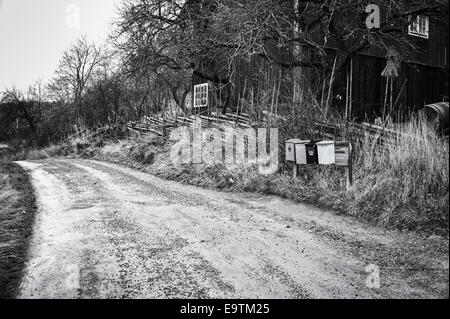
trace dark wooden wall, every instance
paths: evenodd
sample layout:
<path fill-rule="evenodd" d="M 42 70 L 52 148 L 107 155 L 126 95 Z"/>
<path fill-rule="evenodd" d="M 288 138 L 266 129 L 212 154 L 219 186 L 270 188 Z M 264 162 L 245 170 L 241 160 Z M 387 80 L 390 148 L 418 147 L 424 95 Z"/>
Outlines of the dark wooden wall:
<path fill-rule="evenodd" d="M 448 100 L 449 92 L 449 77 L 448 70 L 438 67 L 403 62 L 401 66 L 399 77 L 394 80 L 394 92 L 393 96 L 394 102 L 398 101 L 393 114 L 394 117 L 416 111 L 425 105 Z M 385 96 L 386 80 L 381 74 L 386 65 L 386 59 L 378 57 L 360 54 L 353 58 L 353 110 L 352 115 L 361 120 L 368 118 L 372 120 L 382 114 Z M 345 97 L 345 90 L 346 80 L 344 75 L 337 80 L 334 95 L 339 94 Z"/>
<path fill-rule="evenodd" d="M 449 48 L 449 34 L 448 30 L 443 26 L 437 26 L 430 23 L 430 32 L 429 39 L 424 39 L 417 37 L 411 36 L 411 40 L 418 49 L 418 51 L 414 52 L 412 60 L 418 63 L 427 65 L 432 66 L 436 66 L 445 68 L 449 68 L 448 46 Z"/>
<path fill-rule="evenodd" d="M 407 61 L 402 63 L 400 75 L 394 82 L 394 101 L 398 100 L 395 111 L 399 113 L 407 114 L 420 108 L 424 105 L 441 101 L 449 98 L 449 85 L 448 76 L 449 64 L 448 39 L 449 33 L 447 27 L 430 24 L 430 38 L 426 39 L 410 36 L 411 40 L 419 50 L 411 53 L 411 58 Z M 372 47 L 353 57 L 353 100 L 352 115 L 361 120 L 368 118 L 372 119 L 381 115 L 384 103 L 386 80 L 381 74 L 386 65 L 386 50 L 376 47 Z M 236 109 L 243 97 L 247 99 L 251 89 L 255 94 L 272 92 L 275 86 L 280 86 L 279 103 L 288 102 L 293 85 L 293 71 L 285 68 L 277 67 L 260 57 L 253 57 L 249 62 L 238 58 L 235 62 L 235 71 L 230 92 L 221 93 L 223 99 L 229 94 L 228 108 L 232 110 Z M 334 106 L 341 110 L 345 102 L 346 82 L 346 74 L 344 73 L 336 80 L 333 96 L 339 95 L 345 98 L 339 100 L 333 99 Z M 276 55 L 286 62 L 290 62 L 292 58 L 293 46 L 281 48 L 274 43 L 266 43 L 267 51 L 271 54 Z M 336 47 L 331 39 L 327 46 L 331 58 Z M 207 81 L 194 76 L 193 84 L 203 83 Z M 224 101 L 219 104 L 215 102 L 213 107 L 223 107 Z M 320 34 L 316 34 L 318 41 L 324 38 Z"/>

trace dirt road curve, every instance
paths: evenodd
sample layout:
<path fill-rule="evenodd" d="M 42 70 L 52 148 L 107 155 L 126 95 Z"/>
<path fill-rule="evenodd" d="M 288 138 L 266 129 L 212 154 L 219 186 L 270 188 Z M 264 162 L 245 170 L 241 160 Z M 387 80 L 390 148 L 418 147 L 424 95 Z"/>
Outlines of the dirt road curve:
<path fill-rule="evenodd" d="M 402 234 L 365 226 L 352 219 L 314 208 L 273 197 L 251 194 L 232 194 L 216 192 L 170 182 L 120 166 L 85 160 L 52 160 L 37 162 L 19 162 L 30 171 L 37 194 L 39 208 L 26 271 L 21 287 L 20 298 L 318 298 L 445 297 L 448 283 L 448 243 L 439 238 L 423 240 L 426 244 L 441 248 L 443 253 L 422 245 L 416 235 Z M 368 276 L 365 269 L 370 263 L 380 266 L 380 289 L 369 289 L 366 284 Z"/>

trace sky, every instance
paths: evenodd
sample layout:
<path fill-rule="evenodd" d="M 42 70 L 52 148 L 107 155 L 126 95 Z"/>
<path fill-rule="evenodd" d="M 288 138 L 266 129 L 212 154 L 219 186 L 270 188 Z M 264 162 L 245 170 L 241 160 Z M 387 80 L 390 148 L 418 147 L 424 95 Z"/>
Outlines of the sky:
<path fill-rule="evenodd" d="M 122 0 L 0 0 L 0 92 L 7 88 L 14 86 L 24 91 L 29 85 L 38 80 L 48 81 L 53 75 L 63 51 L 80 36 L 86 35 L 89 40 L 99 43 L 107 38 L 110 26 L 116 15 L 117 7 Z"/>

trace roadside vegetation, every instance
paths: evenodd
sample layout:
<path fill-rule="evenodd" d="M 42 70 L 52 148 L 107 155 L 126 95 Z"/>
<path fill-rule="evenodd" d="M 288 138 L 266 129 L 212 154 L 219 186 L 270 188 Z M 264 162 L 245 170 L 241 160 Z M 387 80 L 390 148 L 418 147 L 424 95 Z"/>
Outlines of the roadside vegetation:
<path fill-rule="evenodd" d="M 32 186 L 28 175 L 19 165 L 9 162 L 8 163 L 0 161 L 0 299 L 11 298 L 15 298 L 18 291 L 27 255 L 28 242 L 31 235 L 35 212 L 36 209 Z"/>
<path fill-rule="evenodd" d="M 412 122 L 403 129 L 403 137 L 391 141 L 384 149 L 373 140 L 355 141 L 356 148 L 354 168 L 355 184 L 350 192 L 345 191 L 345 176 L 342 168 L 305 167 L 301 168 L 299 178 L 293 180 L 289 170 L 270 176 L 259 175 L 257 168 L 243 168 L 230 170 L 223 165 L 194 165 L 174 166 L 168 159 L 170 148 L 167 144 L 157 140 L 152 142 L 136 141 L 106 146 L 90 154 L 96 158 L 123 163 L 127 163 L 165 178 L 199 186 L 240 192 L 244 191 L 272 194 L 302 202 L 315 204 L 366 220 L 377 225 L 405 230 L 416 230 L 449 235 L 449 145 L 447 139 L 441 139 L 423 122 Z"/>
<path fill-rule="evenodd" d="M 352 140 L 355 147 L 354 164 L 354 187 L 348 193 L 345 188 L 345 176 L 342 168 L 301 166 L 297 180 L 292 178 L 290 168 L 283 163 L 284 154 L 280 153 L 280 174 L 265 176 L 259 174 L 257 167 L 239 167 L 231 169 L 222 164 L 210 165 L 174 165 L 169 159 L 170 151 L 173 141 L 154 136 L 128 138 L 117 141 L 98 138 L 94 140 L 75 139 L 62 145 L 49 147 L 39 151 L 29 151 L 25 156 L 34 159 L 63 156 L 90 158 L 127 165 L 164 178 L 198 186 L 234 192 L 256 192 L 275 195 L 301 202 L 313 204 L 365 220 L 373 224 L 389 228 L 418 231 L 430 234 L 449 235 L 449 149 L 448 138 L 439 137 L 426 121 L 415 119 L 398 129 L 403 133 L 397 138 L 389 138 L 383 147 L 375 137 Z M 289 137 L 305 138 L 305 132 L 289 130 Z"/>

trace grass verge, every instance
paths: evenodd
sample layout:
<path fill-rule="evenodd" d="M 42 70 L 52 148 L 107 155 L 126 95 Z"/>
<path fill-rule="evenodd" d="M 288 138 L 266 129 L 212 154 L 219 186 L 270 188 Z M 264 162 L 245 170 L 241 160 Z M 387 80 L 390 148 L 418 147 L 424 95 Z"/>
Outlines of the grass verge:
<path fill-rule="evenodd" d="M 356 148 L 354 162 L 355 185 L 352 190 L 347 192 L 344 185 L 345 178 L 343 169 L 335 167 L 302 167 L 297 179 L 290 178 L 288 170 L 278 174 L 267 176 L 259 175 L 256 167 L 237 167 L 230 169 L 224 165 L 175 165 L 169 160 L 171 145 L 170 141 L 159 138 L 142 139 L 138 138 L 106 143 L 102 141 L 91 142 L 79 140 L 62 146 L 54 146 L 35 154 L 35 158 L 76 154 L 83 157 L 123 164 L 164 178 L 198 186 L 236 192 L 256 192 L 278 196 L 327 208 L 340 213 L 353 216 L 383 227 L 424 232 L 424 233 L 448 236 L 449 232 L 449 146 L 447 138 L 441 139 L 425 121 L 414 120 L 398 129 L 404 134 L 389 140 L 386 147 L 381 147 L 375 137 L 352 140 Z M 304 139 L 308 137 L 305 132 L 296 131 L 293 126 L 288 135 L 281 138 L 294 137 Z"/>
<path fill-rule="evenodd" d="M 9 162 L 0 162 L 0 299 L 6 299 L 15 298 L 18 292 L 19 287 L 27 254 L 28 242 L 31 234 L 36 208 L 35 199 L 30 179 L 28 175 L 19 165 Z"/>

